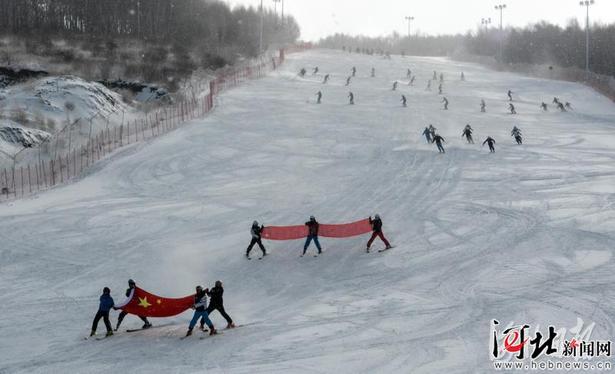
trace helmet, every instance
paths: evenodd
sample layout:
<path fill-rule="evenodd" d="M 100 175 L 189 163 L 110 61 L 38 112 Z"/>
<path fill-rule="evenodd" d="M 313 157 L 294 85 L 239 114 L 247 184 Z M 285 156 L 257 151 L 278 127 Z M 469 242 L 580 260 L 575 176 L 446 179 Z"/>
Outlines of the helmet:
<path fill-rule="evenodd" d="M 375 217 L 376 219 L 380 219 L 380 218 L 379 214 L 376 214 Z"/>
<path fill-rule="evenodd" d="M 133 279 L 129 279 L 128 282 L 129 286 L 132 285 L 136 285 L 135 281 Z"/>

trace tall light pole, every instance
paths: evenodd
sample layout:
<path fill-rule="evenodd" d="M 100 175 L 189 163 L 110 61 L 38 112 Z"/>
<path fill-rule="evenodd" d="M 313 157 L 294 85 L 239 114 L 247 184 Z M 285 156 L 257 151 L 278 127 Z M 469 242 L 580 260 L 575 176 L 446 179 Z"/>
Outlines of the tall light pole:
<path fill-rule="evenodd" d="M 593 0 L 583 0 L 585 1 L 580 1 L 580 5 L 586 7 L 586 72 L 589 73 L 590 71 L 590 36 L 589 11 L 589 7 L 595 3 L 595 1 Z"/>
<path fill-rule="evenodd" d="M 261 0 L 260 5 L 260 28 L 259 47 L 259 56 L 263 51 L 263 37 L 264 21 L 263 16 L 264 18 L 263 0 Z"/>
<path fill-rule="evenodd" d="M 482 18 L 481 21 L 481 25 L 487 29 L 492 22 L 491 18 Z"/>
<path fill-rule="evenodd" d="M 499 59 L 501 63 L 503 59 L 503 10 L 506 9 L 506 4 L 499 4 L 495 6 L 495 10 L 499 10 L 500 14 L 500 31 L 499 52 Z"/>
<path fill-rule="evenodd" d="M 406 16 L 405 18 L 408 22 L 408 37 L 412 36 L 411 35 L 411 23 L 415 18 L 411 16 Z"/>

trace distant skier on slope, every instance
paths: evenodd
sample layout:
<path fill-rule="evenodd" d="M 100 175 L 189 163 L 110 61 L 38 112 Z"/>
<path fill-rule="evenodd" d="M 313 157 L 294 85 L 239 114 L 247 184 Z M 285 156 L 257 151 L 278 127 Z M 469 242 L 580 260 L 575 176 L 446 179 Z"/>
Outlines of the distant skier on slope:
<path fill-rule="evenodd" d="M 558 104 L 560 103 L 559 99 L 556 97 L 555 96 L 552 102 L 552 103 L 557 105 Z"/>
<path fill-rule="evenodd" d="M 114 301 L 110 294 L 111 290 L 107 287 L 104 286 L 103 293 L 100 297 L 99 302 L 99 308 L 97 312 L 93 321 L 90 337 L 94 336 L 96 333 L 97 327 L 100 320 L 102 318 L 104 322 L 107 331 L 106 336 L 108 337 L 113 335 L 113 332 L 109 318 L 109 313 L 112 308 L 114 308 Z"/>
<path fill-rule="evenodd" d="M 434 142 L 437 146 L 439 153 L 445 153 L 445 150 L 442 144 L 442 143 L 446 143 L 444 138 L 437 134 L 433 137 L 432 142 L 433 144 Z"/>
<path fill-rule="evenodd" d="M 461 72 L 461 79 L 460 77 L 461 81 L 465 81 L 465 77 L 464 72 Z"/>
<path fill-rule="evenodd" d="M 349 104 L 351 105 L 354 105 L 355 104 L 354 99 L 354 94 L 351 92 L 350 91 L 348 96 L 349 100 Z"/>
<path fill-rule="evenodd" d="M 322 96 L 323 96 L 321 91 L 318 91 L 316 95 L 317 97 L 317 104 L 321 104 Z"/>
<path fill-rule="evenodd" d="M 328 81 L 330 77 L 330 74 L 326 74 L 324 77 L 323 82 L 323 84 L 326 84 Z"/>
<path fill-rule="evenodd" d="M 440 73 L 440 83 L 443 83 L 444 81 L 444 77 L 443 73 Z"/>
<path fill-rule="evenodd" d="M 372 216 L 369 217 L 369 221 L 373 231 L 371 238 L 368 240 L 367 245 L 366 252 L 368 253 L 370 252 L 370 248 L 377 236 L 382 240 L 385 245 L 385 249 L 389 249 L 392 248 L 390 244 L 383 234 L 382 229 L 382 222 L 379 215 L 377 213 L 372 221 Z"/>
<path fill-rule="evenodd" d="M 509 105 L 510 114 L 512 115 L 517 114 L 515 107 L 511 102 Z"/>
<path fill-rule="evenodd" d="M 401 99 L 402 105 L 403 107 L 407 107 L 407 100 L 405 95 L 401 95 Z"/>
<path fill-rule="evenodd" d="M 209 327 L 210 331 L 209 335 L 213 335 L 218 334 L 213 324 L 209 318 L 208 314 L 206 310 L 207 306 L 207 292 L 210 290 L 205 290 L 200 286 L 196 286 L 196 292 L 194 296 L 194 303 L 192 307 L 194 310 L 194 314 L 189 324 L 188 330 L 185 336 L 190 336 L 199 319 L 203 319 L 205 323 Z"/>
<path fill-rule="evenodd" d="M 448 100 L 445 96 L 442 101 L 442 102 L 444 105 L 443 109 L 446 110 L 448 110 L 449 101 Z"/>
<path fill-rule="evenodd" d="M 544 102 L 542 102 L 541 105 L 541 109 L 546 112 L 547 110 L 548 112 L 548 105 Z"/>
<path fill-rule="evenodd" d="M 431 132 L 429 128 L 427 127 L 426 126 L 422 134 L 423 135 L 424 135 L 428 144 L 430 144 L 432 140 L 431 137 Z"/>
<path fill-rule="evenodd" d="M 416 76 L 412 76 L 409 82 L 409 86 L 413 86 L 416 78 Z"/>
<path fill-rule="evenodd" d="M 428 128 L 430 132 L 432 140 L 435 137 L 437 129 L 431 124 L 430 124 Z"/>
<path fill-rule="evenodd" d="M 319 71 L 319 69 L 317 65 L 313 70 L 313 71 L 312 75 L 316 75 Z"/>
<path fill-rule="evenodd" d="M 432 80 L 437 81 L 438 77 L 437 79 L 437 73 L 434 69 L 433 73 L 433 77 Z"/>
<path fill-rule="evenodd" d="M 565 108 L 569 110 L 573 110 L 572 106 L 570 102 L 566 102 L 565 104 Z"/>
<path fill-rule="evenodd" d="M 483 98 L 482 100 L 481 98 L 481 105 L 480 103 L 481 112 L 484 113 L 486 112 L 486 103 Z"/>
<path fill-rule="evenodd" d="M 351 81 L 351 77 L 349 77 L 351 76 L 347 77 L 346 84 L 346 86 L 349 86 Z"/>
<path fill-rule="evenodd" d="M 376 71 L 374 67 L 372 67 L 371 70 L 371 76 L 372 78 L 376 77 Z"/>
<path fill-rule="evenodd" d="M 441 82 L 438 87 L 438 94 L 441 94 L 439 95 L 443 94 L 443 86 Z"/>
<path fill-rule="evenodd" d="M 300 72 L 299 73 L 300 76 L 303 77 L 304 77 L 306 73 L 306 69 L 305 68 L 301 68 Z"/>
<path fill-rule="evenodd" d="M 352 77 L 355 77 L 356 75 L 357 70 L 356 67 L 353 67 L 352 70 Z"/>
<path fill-rule="evenodd" d="M 520 129 L 515 126 L 514 126 L 511 132 L 511 136 L 513 136 L 518 145 L 522 145 L 522 134 Z"/>
<path fill-rule="evenodd" d="M 512 103 L 513 99 L 513 95 L 512 97 L 513 92 L 510 90 L 509 89 L 507 94 L 510 102 L 511 101 Z"/>
<path fill-rule="evenodd" d="M 322 254 L 322 250 L 318 238 L 319 228 L 319 224 L 316 220 L 314 216 L 310 216 L 310 220 L 304 224 L 308 227 L 308 235 L 305 242 L 303 251 L 300 257 L 303 257 L 306 253 L 307 249 L 313 240 L 318 250 L 318 254 Z"/>
<path fill-rule="evenodd" d="M 494 148 L 495 143 L 496 143 L 494 139 L 489 136 L 488 136 L 484 142 L 482 143 L 483 147 L 485 144 L 488 144 L 490 151 L 490 153 L 495 153 L 495 146 Z"/>
<path fill-rule="evenodd" d="M 432 82 L 430 79 L 427 84 L 426 90 L 429 91 L 431 91 L 432 87 Z"/>
<path fill-rule="evenodd" d="M 258 245 L 262 252 L 264 258 L 267 254 L 266 250 L 262 242 L 262 231 L 264 230 L 264 226 L 259 224 L 255 219 L 250 230 L 251 236 L 251 241 L 246 251 L 246 256 L 249 260 L 250 253 L 254 246 L 254 245 Z"/>
<path fill-rule="evenodd" d="M 472 133 L 473 131 L 469 124 L 464 128 L 464 129 L 462 133 L 462 137 L 465 137 L 469 145 L 470 144 L 474 144 Z"/>
<path fill-rule="evenodd" d="M 408 68 L 407 71 L 406 77 L 409 78 L 411 78 L 412 74 L 411 69 Z"/>
<path fill-rule="evenodd" d="M 397 89 L 398 83 L 396 80 L 393 84 L 392 91 L 396 91 Z"/>
<path fill-rule="evenodd" d="M 559 108 L 561 112 L 566 112 L 566 110 L 564 104 L 562 102 L 558 102 L 557 104 L 558 110 Z"/>
<path fill-rule="evenodd" d="M 219 280 L 215 282 L 215 286 L 208 291 L 207 294 L 210 298 L 209 305 L 206 310 L 208 317 L 215 310 L 217 310 L 227 322 L 227 329 L 235 328 L 236 327 L 233 321 L 230 316 L 226 312 L 223 303 L 223 295 L 224 291 L 222 282 Z M 200 325 L 201 330 L 204 330 L 204 326 L 206 322 L 205 318 L 201 318 Z"/>
<path fill-rule="evenodd" d="M 130 279 L 128 281 L 128 288 L 125 293 L 126 297 L 130 297 L 131 294 L 134 290 L 136 286 L 136 282 L 134 280 Z M 128 313 L 124 311 L 122 311 L 118 316 L 118 318 L 115 330 L 117 332 L 123 320 L 126 316 Z M 144 323 L 145 324 L 141 327 L 144 329 L 150 328 L 152 325 L 145 316 L 138 316 Z"/>

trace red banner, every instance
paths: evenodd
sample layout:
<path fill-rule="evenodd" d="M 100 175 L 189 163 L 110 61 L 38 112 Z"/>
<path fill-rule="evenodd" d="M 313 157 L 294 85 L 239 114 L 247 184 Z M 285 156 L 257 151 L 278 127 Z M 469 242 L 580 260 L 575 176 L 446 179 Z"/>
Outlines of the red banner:
<path fill-rule="evenodd" d="M 177 315 L 185 311 L 194 305 L 194 295 L 187 296 L 179 299 L 161 297 L 147 292 L 136 286 L 126 302 L 115 307 L 123 310 L 128 313 L 140 316 L 151 317 L 169 317 Z"/>
<path fill-rule="evenodd" d="M 371 232 L 372 228 L 367 218 L 356 222 L 344 224 L 320 224 L 319 229 L 319 236 L 334 238 L 343 238 L 357 236 Z M 308 233 L 308 228 L 304 225 L 297 225 L 295 226 L 269 226 L 265 227 L 262 233 L 262 238 L 270 240 L 293 240 L 307 237 Z"/>

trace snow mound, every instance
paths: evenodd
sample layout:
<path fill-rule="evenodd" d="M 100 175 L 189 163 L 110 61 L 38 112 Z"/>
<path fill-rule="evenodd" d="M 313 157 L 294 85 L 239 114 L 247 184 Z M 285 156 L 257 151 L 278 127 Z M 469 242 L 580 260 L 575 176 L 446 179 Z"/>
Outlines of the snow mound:
<path fill-rule="evenodd" d="M 22 148 L 30 148 L 42 143 L 50 138 L 52 135 L 44 131 L 26 128 L 12 121 L 8 121 L 0 126 L 0 150 L 7 153 L 12 154 L 18 151 Z"/>

